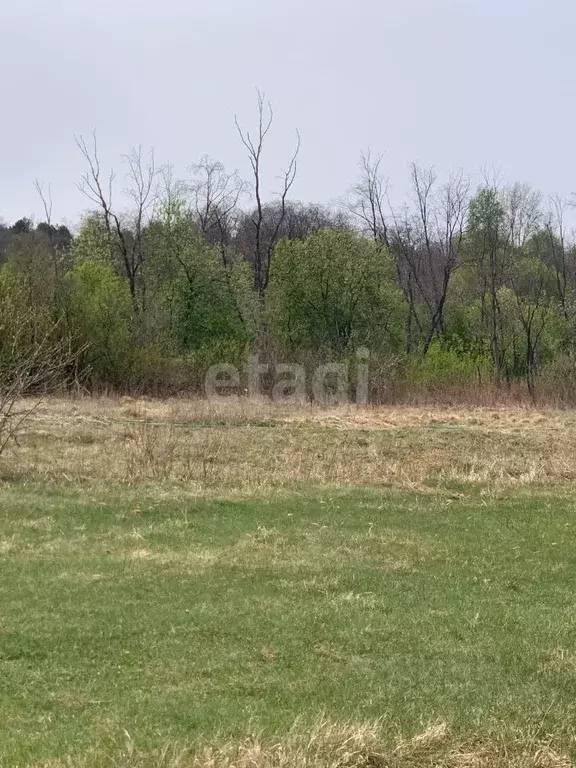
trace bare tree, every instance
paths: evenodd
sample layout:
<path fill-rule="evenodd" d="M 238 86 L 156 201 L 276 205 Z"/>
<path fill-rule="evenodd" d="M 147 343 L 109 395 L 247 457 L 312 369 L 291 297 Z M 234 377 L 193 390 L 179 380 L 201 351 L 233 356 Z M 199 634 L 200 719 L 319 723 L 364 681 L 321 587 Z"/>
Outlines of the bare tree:
<path fill-rule="evenodd" d="M 534 401 L 536 396 L 535 387 L 535 378 L 538 348 L 542 334 L 550 318 L 551 312 L 551 296 L 548 290 L 547 267 L 539 260 L 535 268 L 529 264 L 523 264 L 520 260 L 511 267 L 509 279 L 511 287 L 515 296 L 518 310 L 518 314 L 525 338 L 525 379 L 530 396 Z"/>
<path fill-rule="evenodd" d="M 36 179 L 34 185 L 37 193 L 41 201 L 44 212 L 44 221 L 39 224 L 36 229 L 36 233 L 42 233 L 47 240 L 49 254 L 50 254 L 55 279 L 57 282 L 65 268 L 64 261 L 66 252 L 72 239 L 69 230 L 63 226 L 54 226 L 52 218 L 53 208 L 53 202 L 50 184 L 46 189 L 43 183 Z"/>
<path fill-rule="evenodd" d="M 448 294 L 450 281 L 454 271 L 458 268 L 461 262 L 461 253 L 469 201 L 469 179 L 460 172 L 452 175 L 439 192 L 435 211 L 436 235 L 440 253 L 440 279 L 439 284 L 435 286 L 435 302 L 429 332 L 425 342 L 424 351 L 426 353 L 434 336 L 439 329 L 443 331 L 445 305 Z"/>
<path fill-rule="evenodd" d="M 92 136 L 92 144 L 89 148 L 83 136 L 75 137 L 76 144 L 84 158 L 88 167 L 82 176 L 78 187 L 85 196 L 100 209 L 111 245 L 115 231 L 119 238 L 121 234 L 120 221 L 112 209 L 113 185 L 115 178 L 115 171 L 111 169 L 106 179 L 103 179 L 98 152 L 97 138 L 95 131 Z"/>
<path fill-rule="evenodd" d="M 367 232 L 377 243 L 383 243 L 388 249 L 390 245 L 387 217 L 385 213 L 388 207 L 387 199 L 388 183 L 381 170 L 382 156 L 380 154 L 373 158 L 369 149 L 361 154 L 360 165 L 360 176 L 359 180 L 349 193 L 348 197 L 341 202 L 342 207 L 360 222 L 361 228 Z"/>
<path fill-rule="evenodd" d="M 17 442 L 18 435 L 27 420 L 31 418 L 40 406 L 46 396 L 74 382 L 78 384 L 84 372 L 78 372 L 78 363 L 83 349 L 75 349 L 72 337 L 59 338 L 60 324 L 57 322 L 45 329 L 42 335 L 31 343 L 29 337 L 34 331 L 34 319 L 28 315 L 16 321 L 13 325 L 10 338 L 4 343 L 0 360 L 0 455 L 11 441 Z"/>
<path fill-rule="evenodd" d="M 574 285 L 574 273 L 572 260 L 569 259 L 566 236 L 566 226 L 565 217 L 569 203 L 558 195 L 550 199 L 549 208 L 544 227 L 547 238 L 547 250 L 550 258 L 546 259 L 546 253 L 538 255 L 554 269 L 556 289 L 564 318 L 568 319 L 568 296 L 570 287 Z"/>
<path fill-rule="evenodd" d="M 453 174 L 443 186 L 437 186 L 437 173 L 432 168 L 424 169 L 413 163 L 410 168 L 413 208 L 404 207 L 400 212 L 392 212 L 393 224 L 389 235 L 390 249 L 395 259 L 398 279 L 408 302 L 407 329 L 407 352 L 411 351 L 413 328 L 417 328 L 422 338 L 423 353 L 426 354 L 434 337 L 444 330 L 444 312 L 452 275 L 460 264 L 461 250 L 469 202 L 469 180 L 461 173 Z M 425 323 L 418 309 L 419 305 L 424 308 Z"/>
<path fill-rule="evenodd" d="M 122 241 L 123 245 L 122 256 L 136 310 L 145 311 L 147 302 L 146 287 L 146 281 L 142 273 L 146 258 L 146 252 L 143 235 L 145 226 L 148 222 L 156 200 L 154 186 L 157 173 L 153 149 L 147 159 L 143 157 L 142 146 L 132 149 L 130 154 L 125 156 L 129 171 L 127 175 L 128 183 L 125 193 L 133 203 L 133 210 L 129 218 L 131 226 L 131 238 L 125 235 Z M 140 287 L 140 296 L 138 301 L 138 287 Z"/>
<path fill-rule="evenodd" d="M 247 191 L 247 183 L 241 179 L 237 171 L 228 173 L 221 162 L 204 155 L 197 164 L 190 168 L 193 177 L 190 187 L 194 217 L 200 230 L 209 242 L 218 246 L 224 267 L 228 267 L 230 260 L 230 249 L 239 212 L 238 208 L 240 199 Z"/>
<path fill-rule="evenodd" d="M 526 184 L 517 183 L 512 186 L 504 189 L 502 195 L 502 201 L 506 216 L 506 224 L 508 231 L 508 239 L 511 246 L 517 248 L 522 247 L 531 236 L 538 228 L 542 220 L 541 209 L 541 194 Z"/>
<path fill-rule="evenodd" d="M 300 136 L 297 131 L 297 144 L 288 166 L 281 176 L 282 185 L 279 194 L 280 215 L 273 230 L 268 237 L 263 237 L 264 209 L 262 186 L 262 156 L 266 139 L 272 126 L 274 115 L 270 102 L 266 102 L 264 94 L 258 91 L 257 96 L 258 122 L 255 139 L 249 132 L 242 129 L 236 116 L 235 124 L 241 140 L 247 151 L 253 175 L 254 193 L 256 208 L 251 220 L 255 232 L 253 260 L 254 278 L 254 288 L 262 297 L 268 285 L 271 259 L 285 218 L 287 197 L 296 177 L 297 163 L 300 147 Z"/>
<path fill-rule="evenodd" d="M 45 221 L 51 228 L 52 222 L 53 201 L 51 191 L 51 187 L 49 184 L 46 192 L 45 192 L 43 183 L 36 179 L 34 185 L 36 191 L 39 196 L 43 206 L 45 217 Z"/>
<path fill-rule="evenodd" d="M 130 154 L 124 157 L 128 167 L 127 179 L 129 185 L 123 192 L 133 202 L 133 209 L 128 216 L 122 217 L 113 207 L 113 187 L 116 176 L 113 168 L 105 177 L 102 172 L 95 133 L 89 146 L 82 136 L 76 138 L 76 143 L 87 164 L 87 168 L 78 187 L 87 198 L 99 208 L 107 232 L 111 256 L 118 256 L 128 282 L 133 307 L 136 314 L 144 313 L 146 306 L 146 288 L 144 279 L 141 279 L 146 256 L 143 238 L 143 233 L 155 200 L 154 183 L 157 173 L 153 150 L 145 160 L 141 147 L 134 148 Z"/>

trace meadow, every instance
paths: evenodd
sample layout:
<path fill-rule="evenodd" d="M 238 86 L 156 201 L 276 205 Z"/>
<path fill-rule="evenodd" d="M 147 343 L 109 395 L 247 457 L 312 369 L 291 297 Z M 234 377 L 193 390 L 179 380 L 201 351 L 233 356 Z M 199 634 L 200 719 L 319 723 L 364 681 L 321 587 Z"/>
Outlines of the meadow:
<path fill-rule="evenodd" d="M 159 768 L 384 768 L 390 766 L 565 768 L 576 755 L 576 552 L 576 412 L 521 408 L 303 407 L 244 402 L 218 404 L 186 399 L 81 398 L 46 400 L 0 460 L 0 766 Z"/>

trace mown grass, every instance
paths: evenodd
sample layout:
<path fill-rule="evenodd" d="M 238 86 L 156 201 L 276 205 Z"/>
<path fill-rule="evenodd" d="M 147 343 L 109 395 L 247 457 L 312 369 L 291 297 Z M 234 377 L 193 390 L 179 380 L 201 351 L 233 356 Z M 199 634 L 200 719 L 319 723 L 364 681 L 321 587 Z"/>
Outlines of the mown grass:
<path fill-rule="evenodd" d="M 497 765 L 565 766 L 575 750 L 576 692 L 576 498 L 569 487 L 535 494 L 508 487 L 494 494 L 472 482 L 455 493 L 438 481 L 423 492 L 389 488 L 299 484 L 275 492 L 241 484 L 242 497 L 201 498 L 201 477 L 188 495 L 184 481 L 145 463 L 138 464 L 147 482 L 141 486 L 127 478 L 110 486 L 82 477 L 71 464 L 67 480 L 20 477 L 0 488 L 0 765 L 282 766 Z M 309 738 L 321 716 L 325 719 L 321 737 Z M 424 730 L 424 740 L 409 741 Z M 346 452 L 333 460 L 343 465 Z"/>

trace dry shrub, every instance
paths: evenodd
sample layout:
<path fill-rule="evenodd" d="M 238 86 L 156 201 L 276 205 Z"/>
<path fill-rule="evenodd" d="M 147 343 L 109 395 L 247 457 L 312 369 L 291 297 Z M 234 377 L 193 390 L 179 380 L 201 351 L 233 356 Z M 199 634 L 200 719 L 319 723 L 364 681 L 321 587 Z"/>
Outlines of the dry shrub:
<path fill-rule="evenodd" d="M 126 462 L 127 480 L 135 482 L 168 480 L 173 474 L 177 460 L 178 438 L 173 427 L 167 426 L 160 427 L 145 425 L 127 434 L 126 453 L 125 458 Z"/>

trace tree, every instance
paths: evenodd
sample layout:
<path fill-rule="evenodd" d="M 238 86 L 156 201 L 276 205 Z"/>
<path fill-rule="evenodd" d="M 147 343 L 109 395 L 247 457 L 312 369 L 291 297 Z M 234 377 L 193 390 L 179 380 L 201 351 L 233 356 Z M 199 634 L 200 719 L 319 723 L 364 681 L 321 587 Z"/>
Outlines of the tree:
<path fill-rule="evenodd" d="M 505 231 L 505 214 L 497 187 L 493 185 L 481 188 L 471 202 L 466 237 L 466 243 L 468 264 L 472 265 L 481 304 L 481 324 L 488 331 L 495 385 L 500 385 L 504 367 L 503 327 L 499 292 L 504 282 L 508 264 L 508 244 Z"/>
<path fill-rule="evenodd" d="M 376 244 L 358 233 L 345 230 L 325 230 L 314 233 L 304 240 L 282 240 L 277 247 L 272 271 L 269 297 L 271 324 L 278 338 L 291 349 L 312 350 L 329 350 L 339 355 L 352 351 L 357 346 L 396 348 L 400 341 L 399 323 L 402 319 L 403 305 L 401 294 L 393 282 L 393 265 L 390 258 L 385 258 Z"/>
<path fill-rule="evenodd" d="M 539 259 L 545 264 L 552 268 L 554 273 L 556 292 L 565 319 L 569 320 L 570 299 L 576 287 L 576 265 L 573 252 L 567 247 L 566 226 L 565 218 L 568 206 L 567 202 L 558 196 L 551 198 L 548 212 L 543 227 L 532 239 L 532 244 L 536 251 Z"/>
<path fill-rule="evenodd" d="M 270 102 L 266 102 L 264 94 L 258 91 L 257 98 L 258 119 L 256 136 L 254 139 L 249 132 L 242 129 L 236 117 L 235 120 L 236 127 L 241 140 L 247 151 L 253 177 L 253 190 L 256 206 L 250 220 L 254 233 L 254 246 L 250 255 L 253 266 L 253 284 L 258 295 L 263 296 L 269 283 L 270 265 L 275 246 L 280 238 L 281 230 L 286 214 L 287 197 L 296 177 L 297 163 L 300 147 L 300 136 L 298 132 L 296 147 L 287 169 L 282 176 L 282 185 L 279 194 L 279 212 L 274 225 L 267 233 L 265 229 L 265 215 L 262 186 L 262 158 L 265 142 L 273 123 L 274 114 Z"/>
<path fill-rule="evenodd" d="M 224 267 L 228 267 L 231 261 L 231 248 L 239 212 L 239 201 L 247 191 L 247 184 L 240 177 L 237 171 L 229 174 L 222 163 L 204 155 L 199 162 L 191 167 L 192 180 L 188 187 L 192 202 L 192 214 L 198 229 L 208 241 L 218 247 Z"/>
<path fill-rule="evenodd" d="M 11 229 L 12 234 L 17 235 L 26 234 L 32 231 L 33 225 L 31 220 L 27 218 L 22 218 L 15 222 Z"/>
<path fill-rule="evenodd" d="M 304 238 L 315 232 L 325 229 L 343 229 L 348 228 L 349 224 L 344 214 L 339 210 L 334 211 L 321 205 L 287 201 L 284 206 L 279 202 L 266 203 L 262 208 L 261 238 L 266 242 L 284 239 L 299 239 Z M 256 247 L 255 234 L 253 222 L 256 211 L 245 213 L 239 217 L 234 242 L 235 249 L 247 262 L 252 262 L 252 255 Z"/>
<path fill-rule="evenodd" d="M 501 300 L 503 287 L 512 285 L 514 260 L 520 255 L 528 240 L 535 232 L 540 218 L 539 195 L 526 186 L 518 184 L 501 190 L 495 182 L 486 182 L 471 201 L 466 234 L 466 262 L 471 268 L 481 306 L 481 323 L 488 337 L 492 362 L 494 381 L 499 387 L 504 376 L 509 379 L 509 371 L 506 364 L 507 350 L 512 337 L 506 333 L 506 314 L 502 311 Z"/>
<path fill-rule="evenodd" d="M 524 374 L 530 396 L 535 400 L 535 377 L 539 348 L 543 333 L 554 312 L 554 303 L 553 290 L 554 280 L 552 270 L 541 259 L 538 252 L 538 245 L 541 238 L 536 232 L 516 256 L 510 270 L 509 279 L 516 300 L 518 315 L 524 336 L 525 357 L 524 362 Z"/>
<path fill-rule="evenodd" d="M 94 385 L 103 383 L 120 387 L 126 384 L 131 372 L 135 349 L 132 325 L 131 297 L 126 284 L 108 265 L 94 261 L 79 260 L 65 277 L 66 299 L 65 316 L 68 326 L 73 334 L 83 368 Z"/>
<path fill-rule="evenodd" d="M 120 261 L 128 283 L 133 309 L 137 316 L 146 311 L 146 282 L 143 273 L 147 254 L 144 237 L 144 232 L 155 204 L 155 191 L 154 184 L 157 174 L 154 153 L 150 152 L 148 159 L 145 159 L 141 147 L 135 148 L 124 158 L 128 167 L 127 177 L 128 187 L 124 190 L 127 197 L 133 204 L 132 210 L 126 216 L 121 216 L 113 206 L 114 169 L 104 178 L 101 168 L 96 137 L 95 133 L 90 147 L 82 136 L 76 138 L 76 143 L 87 164 L 87 168 L 79 185 L 80 190 L 100 211 L 107 236 L 109 249 L 112 256 Z"/>
<path fill-rule="evenodd" d="M 55 277 L 57 280 L 66 268 L 66 258 L 72 243 L 72 236 L 67 227 L 61 225 L 56 227 L 52 222 L 53 203 L 50 185 L 46 192 L 43 185 L 36 179 L 35 188 L 43 205 L 45 216 L 45 220 L 37 225 L 36 232 L 40 234 L 45 238 L 52 260 Z"/>
<path fill-rule="evenodd" d="M 245 264 L 224 265 L 216 246 L 209 243 L 198 229 L 193 218 L 187 212 L 185 201 L 171 196 L 150 226 L 150 237 L 155 253 L 163 255 L 163 296 L 169 311 L 171 332 L 179 352 L 193 350 L 212 343 L 216 344 L 223 339 L 244 342 L 249 338 L 250 319 L 245 313 L 249 302 L 245 301 L 249 286 L 243 279 Z"/>
<path fill-rule="evenodd" d="M 9 442 L 16 439 L 21 428 L 39 407 L 46 395 L 56 392 L 71 385 L 81 377 L 78 358 L 79 352 L 74 336 L 68 332 L 62 317 L 56 315 L 56 306 L 39 301 L 38 295 L 31 291 L 27 275 L 12 264 L 4 264 L 0 270 L 0 454 L 4 451 Z"/>
<path fill-rule="evenodd" d="M 386 212 L 389 206 L 387 201 L 388 183 L 381 172 L 382 154 L 373 158 L 370 149 L 366 152 L 361 154 L 360 165 L 360 178 L 347 197 L 341 202 L 341 206 L 359 222 L 361 230 L 373 238 L 375 242 L 381 243 L 390 249 L 389 226 Z"/>
<path fill-rule="evenodd" d="M 417 329 L 422 346 L 422 351 L 425 356 L 435 336 L 443 333 L 446 302 L 453 274 L 460 265 L 463 239 L 468 209 L 469 180 L 460 173 L 451 175 L 444 185 L 437 185 L 437 175 L 434 169 L 423 169 L 413 163 L 411 167 L 412 200 L 413 208 L 405 207 L 401 212 L 393 212 L 393 223 L 389 236 L 390 249 L 395 259 L 398 280 L 404 292 L 408 305 L 406 336 L 406 349 L 409 354 L 413 346 L 413 330 Z"/>

